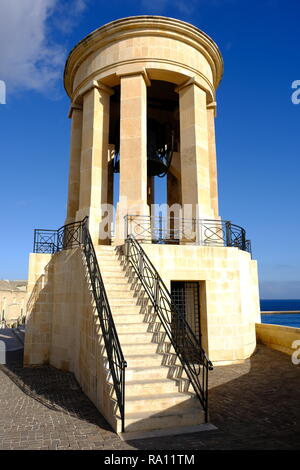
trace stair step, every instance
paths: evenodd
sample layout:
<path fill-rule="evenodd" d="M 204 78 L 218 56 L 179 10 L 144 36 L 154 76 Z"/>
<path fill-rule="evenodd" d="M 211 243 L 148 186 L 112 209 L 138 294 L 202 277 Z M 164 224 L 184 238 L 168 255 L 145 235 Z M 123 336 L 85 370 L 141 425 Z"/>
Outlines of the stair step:
<path fill-rule="evenodd" d="M 177 392 L 178 390 L 176 387 L 176 381 L 168 379 L 158 379 L 148 380 L 150 379 L 142 381 L 126 381 L 126 397 L 137 396 L 141 396 L 146 397 L 152 395 L 171 393 Z"/>
<path fill-rule="evenodd" d="M 143 367 L 127 367 L 126 372 L 126 376 L 128 380 L 136 381 L 140 380 L 153 379 L 161 379 L 166 378 L 166 377 L 168 373 L 168 368 L 164 366 L 160 365 L 154 365 L 156 366 L 147 367 L 146 369 L 143 365 Z"/>
<path fill-rule="evenodd" d="M 117 305 L 121 306 L 124 305 L 138 306 L 137 303 L 138 299 L 136 299 L 132 296 L 123 294 L 125 295 L 120 294 L 116 291 L 109 291 L 111 292 L 107 292 L 110 305 Z"/>
<path fill-rule="evenodd" d="M 143 313 L 145 309 L 142 305 L 137 305 L 136 300 L 135 300 L 131 298 L 129 299 L 123 299 L 124 301 L 119 302 L 115 302 L 116 299 L 111 299 L 111 306 L 113 306 L 112 311 L 115 311 L 115 313 L 121 315 L 125 314 L 124 315 L 132 313 L 138 314 L 143 318 L 145 314 Z"/>
<path fill-rule="evenodd" d="M 125 432 L 146 431 L 192 426 L 205 423 L 205 415 L 200 405 L 180 410 L 176 408 L 172 410 L 171 408 L 156 413 L 152 411 L 145 411 L 133 413 L 126 413 L 125 426 Z"/>
<path fill-rule="evenodd" d="M 131 285 L 126 281 L 122 280 L 121 281 L 123 282 L 117 282 L 107 281 L 106 279 L 105 286 L 106 290 L 109 291 L 118 291 L 131 293 L 132 291 Z"/>
<path fill-rule="evenodd" d="M 117 254 L 117 253 L 115 249 L 110 247 L 107 247 L 107 249 L 100 247 L 95 247 L 95 251 L 98 256 L 102 256 L 100 255 L 106 256 L 104 255 L 110 256 L 114 255 L 115 257 Z"/>
<path fill-rule="evenodd" d="M 120 283 L 120 281 L 128 283 L 129 282 L 127 277 L 126 277 L 124 273 L 120 274 L 122 273 L 109 272 L 106 271 L 102 272 L 102 276 L 105 282 Z"/>
<path fill-rule="evenodd" d="M 127 333 L 131 335 L 131 334 L 138 333 L 149 333 L 153 334 L 157 332 L 158 328 L 162 329 L 162 325 L 160 323 L 152 324 L 147 323 L 142 321 L 142 317 L 139 322 L 135 323 L 131 322 L 126 323 L 120 323 L 120 320 L 122 321 L 122 319 L 116 319 L 118 318 L 114 317 L 115 324 L 118 325 L 117 328 L 118 334 Z"/>
<path fill-rule="evenodd" d="M 124 308 L 128 307 L 141 307 L 137 306 L 137 301 L 133 298 L 127 297 L 129 298 L 119 298 L 115 296 L 112 296 L 111 299 L 109 295 L 109 303 L 111 307 L 118 307 L 126 309 Z"/>
<path fill-rule="evenodd" d="M 118 334 L 121 345 L 124 343 L 124 344 L 133 343 L 137 344 L 146 343 L 151 343 L 152 337 L 152 333 L 142 332 L 138 333 L 133 333 L 129 335 L 126 333 L 122 333 Z"/>
<path fill-rule="evenodd" d="M 176 407 L 181 408 L 186 408 L 195 403 L 195 399 L 191 397 L 187 394 L 176 392 L 176 391 L 172 393 L 159 394 L 155 394 L 147 396 L 130 396 L 125 398 L 125 407 L 127 413 L 131 413 L 145 411 L 154 411 L 158 412 L 164 410 L 168 411 L 168 408 Z"/>
<path fill-rule="evenodd" d="M 113 259 L 109 259 L 105 260 L 102 258 L 98 258 L 98 263 L 100 268 L 104 273 L 108 271 L 114 270 L 118 273 L 126 274 L 125 273 L 125 272 L 118 261 Z"/>
<path fill-rule="evenodd" d="M 142 322 L 136 323 L 118 323 L 117 318 L 116 320 L 114 316 L 114 321 L 117 329 L 118 335 L 125 333 L 129 335 L 139 333 L 143 333 L 147 332 L 147 326 L 146 324 Z"/>
<path fill-rule="evenodd" d="M 122 306 L 116 306 L 112 308 L 113 317 L 118 316 L 121 321 L 122 318 L 124 319 L 123 323 L 126 323 L 128 321 L 132 323 L 134 322 L 134 318 L 136 319 L 136 323 L 142 322 L 146 325 L 150 324 L 148 323 L 153 323 L 157 320 L 155 314 L 150 314 L 146 313 L 144 308 L 140 306 L 136 305 L 130 307 L 126 306 L 125 305 L 123 309 Z M 128 317 L 128 320 L 124 318 Z M 122 323 L 122 321 L 119 322 Z"/>
<path fill-rule="evenodd" d="M 139 306 L 133 305 L 111 305 L 111 309 L 112 313 L 114 319 L 118 317 L 119 317 L 120 321 L 120 323 L 133 322 L 134 322 L 138 323 L 140 320 L 143 321 L 145 315 L 141 313 L 141 309 Z M 121 321 L 121 320 L 123 316 L 123 321 Z"/>
<path fill-rule="evenodd" d="M 96 245 L 95 247 L 95 251 L 99 251 L 103 250 L 108 251 L 113 251 L 115 252 L 116 250 L 114 246 L 110 245 Z"/>
<path fill-rule="evenodd" d="M 123 325 L 124 324 L 143 324 L 147 329 L 147 324 L 143 322 L 143 315 L 142 315 L 136 310 L 134 310 L 134 313 L 127 312 L 126 310 L 122 313 L 117 313 L 117 309 L 112 309 L 112 313 L 115 324 Z"/>
<path fill-rule="evenodd" d="M 124 354 L 126 359 L 127 355 L 144 355 L 148 353 L 150 354 L 152 353 L 156 353 L 157 349 L 157 345 L 153 343 L 149 342 L 139 343 L 134 343 L 122 342 L 122 350 Z"/>
<path fill-rule="evenodd" d="M 102 262 L 99 262 L 99 266 L 102 274 L 103 271 L 103 274 L 111 273 L 115 273 L 115 275 L 119 275 L 119 273 L 123 275 L 125 275 L 124 271 L 121 268 L 119 264 L 118 264 L 107 266 L 104 267 L 101 263 Z"/>
<path fill-rule="evenodd" d="M 161 365 L 162 359 L 163 358 L 159 355 L 154 353 L 155 354 L 146 354 L 132 355 L 128 354 L 126 355 L 126 359 L 128 367 L 133 368 L 140 367 L 144 366 L 144 367 L 148 366 L 152 367 L 156 366 Z"/>
<path fill-rule="evenodd" d="M 102 266 L 103 268 L 114 267 L 119 268 L 117 269 L 123 272 L 125 272 L 124 271 L 118 260 L 113 258 L 114 257 L 109 257 L 105 258 L 101 257 L 97 257 L 98 262 L 99 266 Z"/>

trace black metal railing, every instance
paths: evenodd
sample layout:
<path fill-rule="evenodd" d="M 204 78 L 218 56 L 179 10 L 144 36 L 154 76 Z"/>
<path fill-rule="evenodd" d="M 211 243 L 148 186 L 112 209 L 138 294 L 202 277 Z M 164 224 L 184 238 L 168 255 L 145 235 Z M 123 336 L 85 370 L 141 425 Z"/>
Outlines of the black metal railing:
<path fill-rule="evenodd" d="M 183 368 L 204 410 L 206 422 L 208 419 L 208 373 L 213 367 L 207 356 L 185 318 L 185 312 L 180 311 L 173 301 L 170 293 L 155 268 L 139 243 L 131 234 L 126 240 L 125 247 L 125 256 L 132 266 L 144 288 L 152 304 L 177 355 L 181 362 Z"/>
<path fill-rule="evenodd" d="M 103 337 L 114 388 L 120 413 L 122 424 L 122 430 L 124 433 L 125 421 L 125 370 L 127 366 L 121 347 L 108 300 L 93 244 L 88 227 L 88 219 L 86 218 L 82 221 L 68 224 L 56 230 L 35 230 L 34 237 L 34 253 L 54 253 L 66 249 L 74 248 L 78 246 L 82 247 L 85 257 L 95 303 Z"/>
<path fill-rule="evenodd" d="M 243 228 L 228 221 L 221 220 L 201 219 L 189 219 L 177 217 L 163 217 L 136 215 L 127 215 L 125 218 L 125 236 L 132 235 L 140 241 L 161 244 L 194 244 L 206 246 L 236 247 L 247 252 L 251 253 L 251 241 L 246 239 L 246 232 Z"/>
<path fill-rule="evenodd" d="M 36 253 L 47 253 L 51 254 L 55 253 L 64 249 L 68 249 L 76 247 L 82 244 L 82 227 L 85 222 L 86 224 L 86 218 L 82 221 L 76 222 L 65 225 L 61 227 L 57 230 L 37 229 L 34 230 L 34 246 L 33 251 Z"/>

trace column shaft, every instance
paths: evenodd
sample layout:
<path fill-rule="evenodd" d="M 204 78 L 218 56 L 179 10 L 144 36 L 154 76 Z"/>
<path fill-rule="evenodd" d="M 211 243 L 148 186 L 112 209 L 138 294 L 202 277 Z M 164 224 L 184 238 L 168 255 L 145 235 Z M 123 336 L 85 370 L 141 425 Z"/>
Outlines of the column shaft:
<path fill-rule="evenodd" d="M 65 223 L 69 223 L 74 222 L 76 217 L 76 213 L 79 207 L 80 176 L 81 145 L 82 139 L 82 108 L 77 107 L 73 107 L 71 111 L 71 134 L 70 157 L 69 171 L 68 194 L 67 211 L 67 215 Z"/>
<path fill-rule="evenodd" d="M 121 243 L 124 238 L 124 216 L 128 214 L 134 214 L 148 215 L 149 211 L 147 203 L 147 93 L 145 80 L 142 74 L 121 77 L 120 129 L 120 199 L 117 209 L 117 220 L 116 235 L 117 243 Z"/>
<path fill-rule="evenodd" d="M 211 202 L 214 213 L 214 217 L 217 218 L 219 217 L 218 208 L 218 194 L 217 171 L 216 149 L 215 134 L 215 106 L 211 107 L 208 107 L 207 111 L 208 133 L 209 157 L 210 179 L 210 186 Z"/>
<path fill-rule="evenodd" d="M 190 205 L 189 210 L 185 211 L 185 216 L 201 218 L 213 218 L 213 212 L 211 203 L 208 140 L 207 110 L 206 107 L 206 92 L 193 83 L 183 88 L 179 91 L 180 99 L 180 137 L 182 205 Z"/>
<path fill-rule="evenodd" d="M 99 236 L 100 223 L 102 219 L 102 215 L 103 206 L 107 204 L 107 195 L 108 189 L 107 185 L 108 171 L 108 145 L 109 123 L 109 94 L 107 91 L 93 87 L 83 95 L 83 117 L 82 140 L 81 162 L 80 179 L 80 191 L 79 210 L 77 214 L 77 221 L 88 215 L 89 217 L 89 227 L 94 243 L 105 243 L 103 236 Z"/>

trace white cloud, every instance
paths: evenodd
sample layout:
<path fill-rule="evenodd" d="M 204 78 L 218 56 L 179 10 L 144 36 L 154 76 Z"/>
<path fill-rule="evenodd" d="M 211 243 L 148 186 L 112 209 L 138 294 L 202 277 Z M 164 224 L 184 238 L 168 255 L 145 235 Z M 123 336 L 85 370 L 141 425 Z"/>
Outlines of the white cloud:
<path fill-rule="evenodd" d="M 0 79 L 5 81 L 9 93 L 16 90 L 26 90 L 48 91 L 56 85 L 57 79 L 61 77 L 66 54 L 65 48 L 50 39 L 49 20 L 54 12 L 59 14 L 61 9 L 58 0 L 1 0 L 0 7 Z M 73 27 L 76 16 L 83 11 L 87 0 L 72 0 L 72 9 L 62 11 L 64 17 L 62 21 L 68 21 L 68 28 Z"/>
<path fill-rule="evenodd" d="M 76 24 L 79 15 L 85 10 L 87 5 L 86 2 L 88 0 L 73 0 L 69 2 L 65 0 L 64 2 L 58 2 L 57 4 L 56 11 L 57 15 L 56 19 L 54 23 L 55 27 L 63 33 L 67 34 L 73 29 Z"/>

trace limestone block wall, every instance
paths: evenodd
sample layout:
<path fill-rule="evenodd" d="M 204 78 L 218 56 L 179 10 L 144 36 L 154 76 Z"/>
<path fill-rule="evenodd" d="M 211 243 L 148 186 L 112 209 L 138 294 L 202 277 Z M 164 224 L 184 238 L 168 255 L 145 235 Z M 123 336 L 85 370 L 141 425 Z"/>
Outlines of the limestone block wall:
<path fill-rule="evenodd" d="M 257 323 L 256 326 L 257 342 L 263 344 L 271 348 L 282 352 L 286 354 L 291 355 L 296 352 L 296 349 L 300 351 L 300 343 L 294 348 L 291 347 L 295 341 L 300 341 L 300 328 L 289 327 L 280 325 L 267 324 Z M 297 355 L 300 357 L 300 354 Z"/>
<path fill-rule="evenodd" d="M 92 53 L 79 67 L 76 73 L 74 81 L 74 90 L 88 76 L 92 75 L 97 71 L 102 69 L 106 70 L 110 67 L 120 67 L 120 71 L 124 72 L 124 64 L 127 65 L 126 71 L 134 70 L 129 64 L 134 61 L 140 61 L 144 67 L 148 67 L 152 65 L 153 69 L 159 70 L 160 69 L 165 70 L 167 63 L 171 70 L 182 72 L 183 66 L 193 77 L 196 73 L 207 78 L 213 83 L 211 67 L 207 59 L 197 50 L 192 46 L 185 43 L 179 38 L 170 39 L 166 37 L 156 37 L 145 31 L 143 37 L 138 37 L 120 40 L 111 44 L 105 46 Z"/>
<path fill-rule="evenodd" d="M 52 255 L 48 254 L 44 254 L 30 253 L 29 258 L 28 283 L 26 313 L 26 340 L 24 350 L 24 364 L 47 364 L 49 361 L 49 356 L 50 342 L 52 327 L 53 295 L 53 268 Z"/>
<path fill-rule="evenodd" d="M 112 388 L 108 381 L 104 345 L 84 262 L 84 258 L 80 248 L 63 251 L 52 256 L 35 254 L 30 254 L 30 280 L 37 279 L 28 307 L 25 340 L 24 362 L 25 366 L 47 363 L 57 368 L 73 372 L 85 393 L 116 430 L 118 425 L 114 416 L 115 402 L 112 398 Z M 42 331 L 47 328 L 47 332 Z"/>
<path fill-rule="evenodd" d="M 169 289 L 171 281 L 199 281 L 200 299 L 200 324 L 203 346 L 215 365 L 242 361 L 251 355 L 255 349 L 256 343 L 255 323 L 260 322 L 260 312 L 257 267 L 257 263 L 251 259 L 249 254 L 236 248 L 193 246 L 158 245 L 144 244 L 143 247 Z"/>

